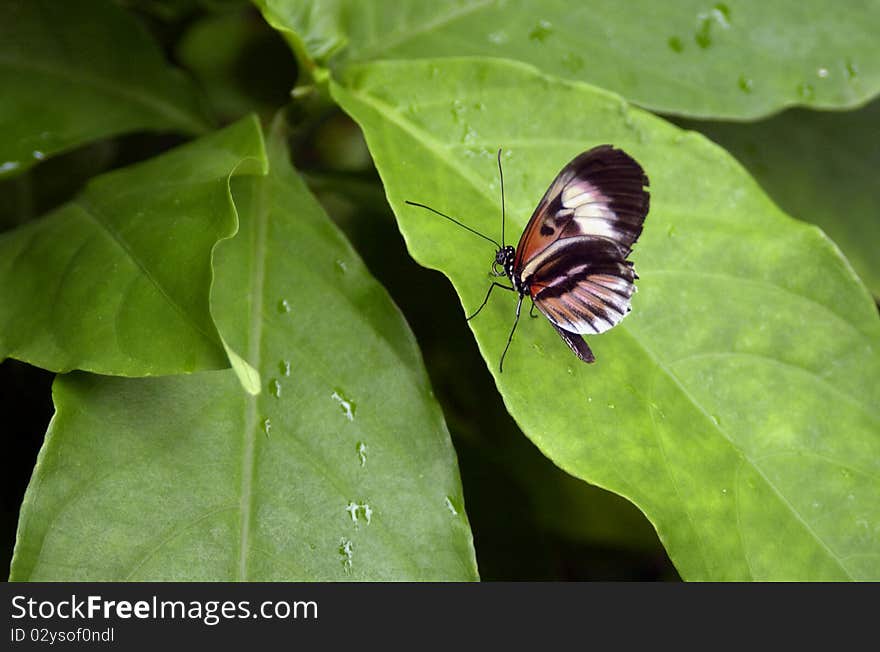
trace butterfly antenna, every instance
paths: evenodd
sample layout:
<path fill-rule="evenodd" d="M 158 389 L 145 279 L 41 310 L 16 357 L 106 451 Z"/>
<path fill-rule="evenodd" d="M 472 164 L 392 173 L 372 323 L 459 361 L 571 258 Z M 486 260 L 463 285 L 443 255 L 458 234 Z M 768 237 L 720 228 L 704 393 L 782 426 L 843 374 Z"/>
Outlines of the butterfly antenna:
<path fill-rule="evenodd" d="M 449 220 L 454 223 L 463 228 L 494 244 L 498 249 L 502 248 L 496 241 L 451 217 L 426 205 L 406 200 L 405 201 L 406 204 L 423 208 Z"/>
<path fill-rule="evenodd" d="M 504 186 L 503 174 L 501 160 L 502 149 L 500 147 L 497 153 L 497 158 L 501 188 L 502 210 L 502 246 L 505 241 L 505 209 Z"/>

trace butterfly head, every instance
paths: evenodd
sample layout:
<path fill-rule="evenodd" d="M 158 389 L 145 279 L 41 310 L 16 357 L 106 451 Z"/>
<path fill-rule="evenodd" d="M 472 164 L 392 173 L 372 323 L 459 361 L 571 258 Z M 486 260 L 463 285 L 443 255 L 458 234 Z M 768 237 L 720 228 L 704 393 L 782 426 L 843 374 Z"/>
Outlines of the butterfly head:
<path fill-rule="evenodd" d="M 500 248 L 496 251 L 496 255 L 492 265 L 492 273 L 496 276 L 505 276 L 512 277 L 515 255 L 515 247 L 508 245 Z"/>

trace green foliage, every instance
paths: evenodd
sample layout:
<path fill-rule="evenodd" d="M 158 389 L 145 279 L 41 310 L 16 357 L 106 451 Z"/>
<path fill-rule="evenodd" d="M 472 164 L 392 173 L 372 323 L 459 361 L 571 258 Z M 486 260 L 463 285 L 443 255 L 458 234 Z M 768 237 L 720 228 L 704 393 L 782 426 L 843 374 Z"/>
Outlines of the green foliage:
<path fill-rule="evenodd" d="M 827 113 L 797 110 L 758 123 L 684 122 L 684 126 L 702 131 L 733 154 L 746 165 L 769 194 L 788 213 L 819 225 L 844 251 L 855 269 L 875 296 L 880 296 L 880 268 L 876 246 L 880 239 L 880 194 L 874 186 L 874 172 L 880 168 L 880 101 L 875 101 L 864 108 L 846 113 Z"/>
<path fill-rule="evenodd" d="M 258 11 L 236 0 L 73 2 L 59 6 L 15 0 L 0 8 L 0 151 L 0 198 L 0 354 L 55 372 L 53 416 L 20 512 L 11 580 L 467 580 L 483 578 L 635 578 L 653 563 L 650 577 L 671 577 L 654 532 L 684 580 L 880 580 L 880 320 L 870 294 L 855 272 L 878 292 L 875 240 L 876 101 L 856 111 L 823 114 L 813 110 L 859 108 L 878 94 L 878 2 L 865 0 L 833 13 L 813 2 L 547 2 L 370 3 L 256 0 Z M 404 200 L 429 204 L 496 238 L 500 235 L 500 194 L 494 152 L 503 146 L 508 242 L 515 241 L 541 194 L 563 164 L 584 149 L 607 141 L 633 154 L 651 177 L 651 209 L 632 257 L 640 277 L 631 315 L 616 329 L 589 340 L 598 362 L 579 363 L 543 319 L 522 320 L 501 374 L 497 365 L 513 319 L 513 297 L 497 295 L 467 327 L 463 318 L 484 298 L 493 251 L 487 243 Z M 794 105 L 806 107 L 750 124 L 741 123 Z M 647 109 L 691 117 L 675 126 Z M 608 556 L 635 563 L 603 571 Z M 231 124 L 211 131 L 204 114 Z"/>
<path fill-rule="evenodd" d="M 880 386 L 870 380 L 880 376 L 880 326 L 872 301 L 824 235 L 781 214 L 722 150 L 590 87 L 553 80 L 520 65 L 464 59 L 441 62 L 392 63 L 354 70 L 333 88 L 334 95 L 362 126 L 412 255 L 422 264 L 442 270 L 457 287 L 467 314 L 479 307 L 488 283 L 483 273 L 492 257 L 485 242 L 402 203 L 412 197 L 468 220 L 478 231 L 498 232 L 498 198 L 493 143 L 506 142 L 507 206 L 513 233 L 521 232 L 534 201 L 553 178 L 534 171 L 557 171 L 587 143 L 613 142 L 634 155 L 651 173 L 652 212 L 634 257 L 641 278 L 632 316 L 605 336 L 589 340 L 599 362 L 589 367 L 576 362 L 546 322 L 523 324 L 502 375 L 496 365 L 511 322 L 512 302 L 496 300 L 471 325 L 511 413 L 542 451 L 568 472 L 630 498 L 650 517 L 680 572 L 692 579 L 870 578 L 876 561 L 857 556 L 866 523 L 879 520 L 875 461 L 879 459 Z M 540 123 L 533 122 L 524 107 L 537 95 L 547 103 Z M 581 121 L 571 124 L 568 107 L 577 105 Z M 772 539 L 777 546 L 767 551 L 761 543 Z M 830 391 L 842 400 L 823 401 Z M 812 483 L 802 481 L 808 467 Z"/>
<path fill-rule="evenodd" d="M 129 168 L 97 177 L 78 197 L 45 216 L 0 236 L 0 356 L 11 356 L 54 371 L 85 369 L 99 373 L 129 376 L 153 375 L 221 368 L 229 365 L 209 313 L 208 298 L 212 275 L 210 254 L 217 241 L 235 233 L 235 209 L 228 186 L 231 175 L 263 173 L 266 165 L 259 125 L 251 118 L 241 122 L 167 154 Z"/>
<path fill-rule="evenodd" d="M 474 56 L 512 59 L 529 63 L 554 76 L 585 81 L 616 92 L 632 102 L 660 112 L 699 117 L 753 119 L 793 105 L 827 108 L 856 107 L 880 91 L 880 49 L 876 36 L 880 29 L 880 4 L 875 0 L 848 1 L 845 11 L 829 11 L 826 3 L 780 0 L 770 3 L 763 0 L 678 0 L 674 2 L 598 0 L 588 2 L 512 0 L 494 2 L 482 0 L 398 1 L 391 12 L 385 3 L 353 0 L 257 0 L 271 24 L 286 34 L 307 65 L 336 67 L 376 60 Z"/>
<path fill-rule="evenodd" d="M 440 410 L 433 399 L 414 339 L 382 288 L 370 278 L 354 251 L 333 227 L 288 164 L 286 149 L 276 136 L 270 143 L 270 176 L 240 180 L 234 191 L 241 221 L 239 236 L 221 243 L 214 261 L 218 280 L 211 304 L 220 327 L 262 373 L 264 390 L 258 397 L 244 394 L 231 371 L 133 381 L 78 374 L 59 377 L 53 394 L 57 410 L 26 499 L 12 579 L 27 580 L 374 580 L 475 579 L 476 570 L 454 457 Z M 321 317 L 328 309 L 336 318 L 327 324 Z M 452 514 L 446 502 L 460 506 Z"/>
<path fill-rule="evenodd" d="M 68 0 L 62 12 L 57 4 L 40 0 L 5 0 L 0 23 L 0 85 L 5 95 L 0 107 L 0 176 L 16 174 L 47 157 L 91 141 L 129 131 L 146 129 L 195 133 L 204 131 L 208 126 L 201 112 L 194 85 L 180 73 L 165 64 L 159 49 L 139 23 L 130 15 L 106 0 Z"/>

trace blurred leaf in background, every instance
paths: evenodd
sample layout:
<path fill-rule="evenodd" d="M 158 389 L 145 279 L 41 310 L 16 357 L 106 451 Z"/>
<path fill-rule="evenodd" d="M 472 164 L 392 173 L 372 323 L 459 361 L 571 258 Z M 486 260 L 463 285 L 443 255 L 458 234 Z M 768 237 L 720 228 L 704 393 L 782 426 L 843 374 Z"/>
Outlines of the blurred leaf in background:
<path fill-rule="evenodd" d="M 471 56 L 507 58 L 529 63 L 554 76 L 583 81 L 616 92 L 636 104 L 662 113 L 741 120 L 758 118 L 795 104 L 821 108 L 852 108 L 864 103 L 880 90 L 880 4 L 875 0 L 848 1 L 845 11 L 832 11 L 821 1 L 781 0 L 770 3 L 760 0 L 679 0 L 675 2 L 598 0 L 574 3 L 562 0 L 487 2 L 483 0 L 400 1 L 390 5 L 352 0 L 256 0 L 270 24 L 283 31 L 306 66 L 322 66 L 337 70 L 351 64 L 383 60 Z"/>
<path fill-rule="evenodd" d="M 195 87 L 183 74 L 166 63 L 155 41 L 135 18 L 109 1 L 70 0 L 60 12 L 57 4 L 43 0 L 7 0 L 0 11 L 0 85 L 4 90 L 4 100 L 0 105 L 0 176 L 13 175 L 50 156 L 96 139 L 134 130 L 176 131 L 191 134 L 203 132 L 210 127 L 203 114 Z"/>

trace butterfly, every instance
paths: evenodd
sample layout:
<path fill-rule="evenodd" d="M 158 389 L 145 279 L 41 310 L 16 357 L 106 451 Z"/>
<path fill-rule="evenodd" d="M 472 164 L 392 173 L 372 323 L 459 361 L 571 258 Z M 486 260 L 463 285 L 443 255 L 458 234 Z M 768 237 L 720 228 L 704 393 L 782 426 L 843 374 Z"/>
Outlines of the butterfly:
<path fill-rule="evenodd" d="M 535 307 L 548 319 L 562 339 L 580 360 L 593 363 L 596 359 L 583 336 L 603 333 L 617 324 L 630 312 L 637 274 L 628 258 L 641 232 L 649 207 L 648 178 L 640 165 L 625 152 L 610 145 L 600 145 L 578 155 L 559 172 L 536 207 L 524 230 L 516 247 L 504 244 L 504 189 L 500 148 L 497 153 L 502 201 L 502 244 L 451 217 L 423 204 L 405 201 L 410 205 L 427 209 L 492 242 L 497 248 L 491 274 L 496 277 L 507 277 L 511 285 L 493 281 L 478 309 L 466 319 L 471 320 L 485 307 L 494 289 L 501 288 L 518 294 L 515 319 L 499 364 L 500 372 L 518 323 L 524 298 L 528 296 L 532 303 L 530 314 Z"/>

